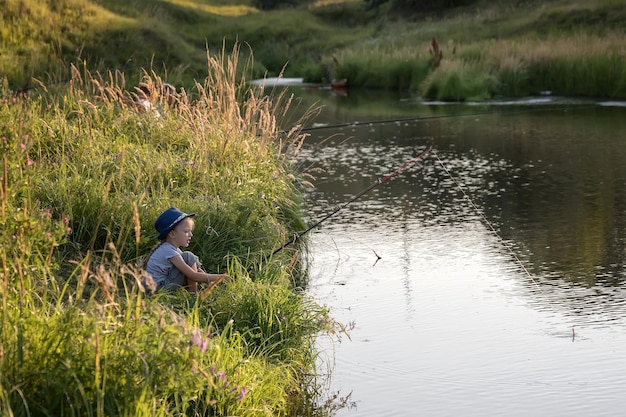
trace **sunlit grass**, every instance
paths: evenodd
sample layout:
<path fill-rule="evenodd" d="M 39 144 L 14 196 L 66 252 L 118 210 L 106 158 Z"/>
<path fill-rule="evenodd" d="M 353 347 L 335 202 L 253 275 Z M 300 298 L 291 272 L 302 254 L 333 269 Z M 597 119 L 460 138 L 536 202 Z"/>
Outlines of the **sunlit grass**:
<path fill-rule="evenodd" d="M 399 34 L 394 36 L 385 31 L 374 39 L 368 39 L 333 52 L 340 65 L 334 64 L 330 56 L 316 64 L 317 69 L 308 69 L 308 73 L 327 80 L 334 78 L 348 78 L 350 86 L 381 87 L 417 90 L 427 98 L 451 100 L 482 100 L 497 96 L 522 96 L 547 91 L 564 95 L 584 95 L 600 97 L 626 97 L 623 80 L 625 64 L 624 40 L 626 36 L 622 30 L 607 28 L 599 35 L 592 30 L 562 33 L 554 29 L 548 29 L 543 33 L 536 31 L 525 32 L 517 28 L 532 24 L 538 19 L 557 19 L 559 9 L 544 5 L 531 12 L 532 18 L 521 16 L 516 8 L 495 5 L 479 11 L 474 15 L 467 11 L 438 21 L 428 21 L 418 28 L 404 22 L 397 29 Z M 437 39 L 443 53 L 441 68 L 433 66 L 428 50 L 432 39 Z"/>
<path fill-rule="evenodd" d="M 169 3 L 175 4 L 195 10 L 217 15 L 235 17 L 260 12 L 257 8 L 242 4 L 216 4 L 213 2 L 186 0 L 168 0 Z"/>
<path fill-rule="evenodd" d="M 362 4 L 360 0 L 315 0 L 309 7 L 313 8 L 322 7 L 333 5 L 351 5 L 362 6 Z"/>
<path fill-rule="evenodd" d="M 460 44 L 457 50 L 458 58 L 468 63 L 481 73 L 493 75 L 499 84 L 493 92 L 511 96 L 534 94 L 544 91 L 567 95 L 585 95 L 611 97 L 623 97 L 626 92 L 623 81 L 626 69 L 624 65 L 626 54 L 624 47 L 624 33 L 613 32 L 604 36 L 580 34 L 567 37 L 552 36 L 545 39 L 537 39 L 490 41 L 466 46 Z"/>
<path fill-rule="evenodd" d="M 32 85 L 31 78 L 39 76 L 46 83 L 68 79 L 69 63 L 80 63 L 88 69 L 121 68 L 152 65 L 159 75 L 175 75 L 177 82 L 190 88 L 201 73 L 206 47 L 213 52 L 224 43 L 229 47 L 240 41 L 250 46 L 255 56 L 254 77 L 269 75 L 303 76 L 307 81 L 326 83 L 339 74 L 347 74 L 351 87 L 367 87 L 427 90 L 427 81 L 436 79 L 424 64 L 428 59 L 428 45 L 434 36 L 444 50 L 444 60 L 453 61 L 473 53 L 472 61 L 466 61 L 464 67 L 483 71 L 482 78 L 499 77 L 495 95 L 528 94 L 540 88 L 576 95 L 582 89 L 571 89 L 572 85 L 586 86 L 564 61 L 535 70 L 523 48 L 529 44 L 536 57 L 542 49 L 551 48 L 550 59 L 570 60 L 585 59 L 590 50 L 593 56 L 606 52 L 603 59 L 587 59 L 585 77 L 620 84 L 618 67 L 623 59 L 622 51 L 613 56 L 612 47 L 592 38 L 624 43 L 623 23 L 626 13 L 617 0 L 576 1 L 565 4 L 558 2 L 485 2 L 432 15 L 402 16 L 385 6 L 380 11 L 366 11 L 357 0 L 320 1 L 298 7 L 259 12 L 248 0 L 171 0 L 158 2 L 141 0 L 129 3 L 110 0 L 96 4 L 88 0 L 75 0 L 63 6 L 55 7 L 31 1 L 12 3 L 5 13 L 0 30 L 7 42 L 0 45 L 0 65 L 13 89 Z M 606 94 L 606 88 L 596 82 L 586 95 Z M 136 84 L 140 75 L 128 73 L 130 83 Z M 559 84 L 544 81 L 571 77 L 575 77 Z M 342 68 L 333 67 L 333 56 L 339 58 Z M 624 89 L 618 88 L 612 94 L 621 97 Z M 505 63 L 502 71 L 498 70 L 498 60 Z M 479 66 L 475 55 L 485 59 Z M 590 49 L 581 37 L 596 47 Z"/>
<path fill-rule="evenodd" d="M 122 73 L 98 75 L 74 67 L 71 80 L 67 85 L 44 88 L 39 96 L 24 99 L 6 96 L 0 106 L 0 295 L 0 408 L 8 415 L 123 415 L 127 416 L 214 415 L 268 416 L 285 415 L 316 392 L 314 336 L 334 328 L 325 309 L 317 305 L 298 287 L 298 246 L 268 260 L 264 256 L 303 226 L 299 203 L 301 186 L 289 165 L 303 138 L 298 129 L 279 134 L 279 116 L 289 104 L 289 96 L 267 95 L 245 84 L 249 63 L 239 61 L 239 49 L 207 57 L 207 79 L 170 102 L 162 93 L 163 80 L 154 73 L 144 72 L 143 81 L 153 93 L 155 107 L 147 113 L 136 110 L 134 91 L 126 89 Z M 157 241 L 152 225 L 158 213 L 172 204 L 196 214 L 197 233 L 191 249 L 199 255 L 208 271 L 228 273 L 231 279 L 199 297 L 183 291 L 147 296 L 141 259 Z"/>
<path fill-rule="evenodd" d="M 535 4 L 521 4 L 510 2 L 491 3 L 476 7 L 463 8 L 443 14 L 435 19 L 426 16 L 418 22 L 399 20 L 391 24 L 381 24 L 375 37 L 368 37 L 332 51 L 320 61 L 306 68 L 305 78 L 325 82 L 333 78 L 347 78 L 352 87 L 380 87 L 417 90 L 428 98 L 456 100 L 481 100 L 498 95 L 519 96 L 548 91 L 558 94 L 615 97 L 626 97 L 623 85 L 624 49 L 625 34 L 618 24 L 621 12 L 614 1 L 588 3 L 582 2 L 564 7 L 554 2 Z M 430 58 L 428 50 L 432 38 L 437 39 L 443 51 L 443 65 L 438 69 L 429 64 Z M 594 14 L 601 16 L 606 12 L 611 16 L 609 25 L 602 25 L 595 21 Z M 590 21 L 579 27 L 570 23 L 581 20 L 586 13 Z M 332 56 L 337 58 L 339 65 L 334 64 Z"/>

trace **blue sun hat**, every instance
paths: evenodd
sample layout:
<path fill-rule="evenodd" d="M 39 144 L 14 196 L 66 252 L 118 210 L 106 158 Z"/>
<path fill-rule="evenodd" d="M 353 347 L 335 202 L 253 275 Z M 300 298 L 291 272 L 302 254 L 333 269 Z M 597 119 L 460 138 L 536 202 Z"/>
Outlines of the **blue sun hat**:
<path fill-rule="evenodd" d="M 159 233 L 158 240 L 165 240 L 169 232 L 175 228 L 178 223 L 187 218 L 195 216 L 195 213 L 188 214 L 181 211 L 175 207 L 170 207 L 159 216 L 155 222 L 154 227 Z"/>

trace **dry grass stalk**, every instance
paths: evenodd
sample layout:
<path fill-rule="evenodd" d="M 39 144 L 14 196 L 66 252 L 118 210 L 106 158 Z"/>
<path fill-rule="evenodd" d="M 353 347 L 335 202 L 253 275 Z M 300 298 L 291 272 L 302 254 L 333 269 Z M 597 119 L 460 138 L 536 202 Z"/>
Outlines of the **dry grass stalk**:
<path fill-rule="evenodd" d="M 429 52 L 431 56 L 431 64 L 434 68 L 438 68 L 440 65 L 443 58 L 443 52 L 439 45 L 438 41 L 437 41 L 436 37 L 432 37 L 431 43 L 429 47 Z"/>

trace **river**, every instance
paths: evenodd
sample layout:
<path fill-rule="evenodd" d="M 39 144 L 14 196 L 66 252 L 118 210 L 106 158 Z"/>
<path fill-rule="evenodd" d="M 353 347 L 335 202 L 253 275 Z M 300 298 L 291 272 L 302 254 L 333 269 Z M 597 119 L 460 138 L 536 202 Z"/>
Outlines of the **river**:
<path fill-rule="evenodd" d="M 309 293 L 347 328 L 335 338 L 319 338 L 320 372 L 328 401 L 325 408 L 337 416 L 477 416 L 619 416 L 626 410 L 626 266 L 626 103 L 545 96 L 477 104 L 427 103 L 408 93 L 353 91 L 338 96 L 329 91 L 291 87 L 307 107 L 316 101 L 323 106 L 320 114 L 308 124 L 310 135 L 301 153 L 302 168 L 315 175 L 315 188 L 307 194 L 311 225 L 384 176 L 392 172 L 424 150 L 433 147 L 425 158 L 351 203 L 309 234 Z"/>

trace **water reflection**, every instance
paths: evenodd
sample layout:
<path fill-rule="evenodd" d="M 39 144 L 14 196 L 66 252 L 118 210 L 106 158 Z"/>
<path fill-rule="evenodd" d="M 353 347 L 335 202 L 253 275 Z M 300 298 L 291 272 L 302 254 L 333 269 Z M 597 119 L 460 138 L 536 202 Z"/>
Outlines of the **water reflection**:
<path fill-rule="evenodd" d="M 356 323 L 352 342 L 338 346 L 334 385 L 354 395 L 358 415 L 419 415 L 434 416 L 528 415 L 609 416 L 621 413 L 626 403 L 618 392 L 626 381 L 621 370 L 626 364 L 622 346 L 626 343 L 625 236 L 626 209 L 626 108 L 581 104 L 577 107 L 550 106 L 518 112 L 516 106 L 494 115 L 477 114 L 475 106 L 426 105 L 408 99 L 377 102 L 373 109 L 344 104 L 334 106 L 319 118 L 325 123 L 398 117 L 464 114 L 462 116 L 343 127 L 313 135 L 302 155 L 310 168 L 318 168 L 316 187 L 308 196 L 312 223 L 430 145 L 437 153 L 351 204 L 312 235 L 312 293 L 331 308 L 340 321 Z"/>
<path fill-rule="evenodd" d="M 392 190 L 376 190 L 376 198 L 369 198 L 363 213 L 377 212 L 384 206 L 386 213 L 406 210 L 421 213 L 427 222 L 446 222 L 465 221 L 466 211 L 475 212 L 472 204 L 476 204 L 503 237 L 511 241 L 524 255 L 536 273 L 593 285 L 597 280 L 610 285 L 620 285 L 624 278 L 626 203 L 626 170 L 623 166 L 626 156 L 626 148 L 622 144 L 626 139 L 626 123 L 613 110 L 587 109 L 581 111 L 553 112 L 499 116 L 483 116 L 479 118 L 407 123 L 403 126 L 380 126 L 375 129 L 364 127 L 353 128 L 324 143 L 326 154 L 314 145 L 305 157 L 327 170 L 318 182 L 319 192 L 311 197 L 318 203 L 333 199 L 339 201 L 367 186 L 374 179 L 409 159 L 425 146 L 435 146 L 442 163 L 424 163 L 424 170 L 396 179 Z M 425 216 L 425 208 L 434 210 Z M 467 196 L 459 191 L 459 183 Z"/>

